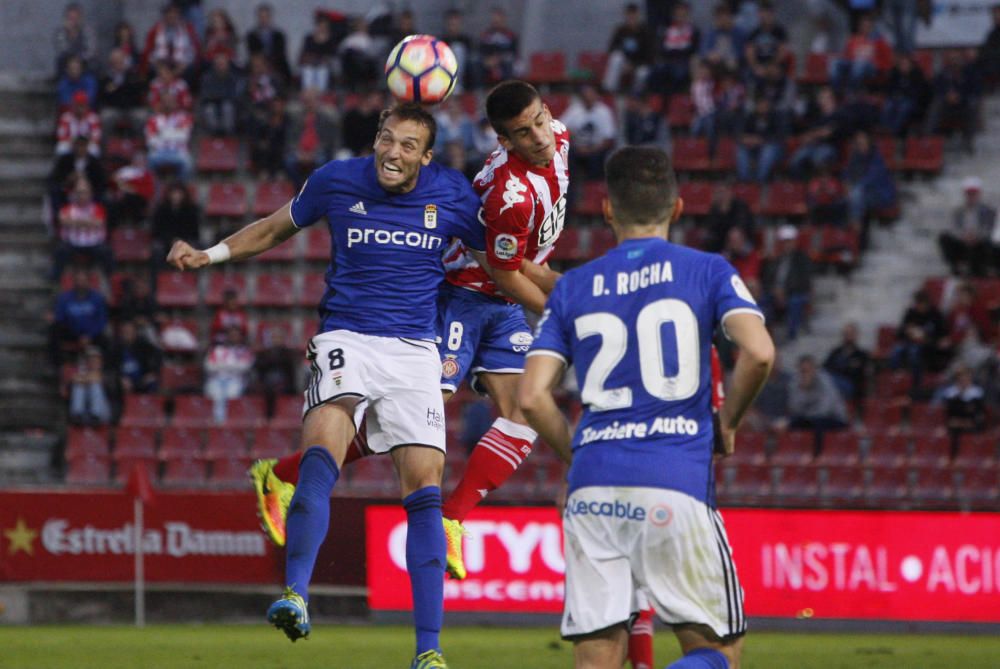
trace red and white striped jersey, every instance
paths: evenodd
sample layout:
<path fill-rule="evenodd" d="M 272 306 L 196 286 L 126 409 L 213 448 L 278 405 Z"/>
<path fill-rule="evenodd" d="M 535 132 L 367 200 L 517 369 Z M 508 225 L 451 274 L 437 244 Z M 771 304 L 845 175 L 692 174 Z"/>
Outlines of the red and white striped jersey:
<path fill-rule="evenodd" d="M 88 152 L 96 157 L 100 155 L 100 149 L 102 137 L 102 130 L 100 118 L 95 112 L 89 111 L 82 117 L 78 116 L 72 111 L 66 111 L 60 115 L 57 130 L 57 143 L 56 154 L 62 154 L 71 152 L 74 139 L 81 136 L 88 137 Z"/>
<path fill-rule="evenodd" d="M 182 152 L 188 152 L 193 122 L 191 115 L 187 112 L 179 110 L 168 114 L 156 114 L 150 117 L 146 124 L 145 133 L 147 145 L 151 151 L 166 150 Z"/>
<path fill-rule="evenodd" d="M 494 151 L 473 181 L 473 186 L 482 199 L 481 219 L 486 227 L 486 255 L 491 266 L 503 270 L 518 270 L 525 259 L 541 264 L 548 259 L 563 229 L 569 180 L 568 163 L 570 137 L 567 128 L 559 120 L 552 120 L 556 146 L 552 161 L 545 167 L 535 166 L 501 146 Z M 444 255 L 446 279 L 451 284 L 493 296 L 500 295 L 498 288 L 461 242 L 456 240 Z"/>
<path fill-rule="evenodd" d="M 169 94 L 173 95 L 177 105 L 177 108 L 190 111 L 193 105 L 193 101 L 189 86 L 184 79 L 178 77 L 169 82 L 157 77 L 150 84 L 148 96 L 148 106 L 155 111 L 164 96 Z"/>
<path fill-rule="evenodd" d="M 63 206 L 59 213 L 59 235 L 61 240 L 75 247 L 90 247 L 105 243 L 107 236 L 106 215 L 104 207 L 100 204 L 92 202 L 84 205 L 71 203 Z"/>

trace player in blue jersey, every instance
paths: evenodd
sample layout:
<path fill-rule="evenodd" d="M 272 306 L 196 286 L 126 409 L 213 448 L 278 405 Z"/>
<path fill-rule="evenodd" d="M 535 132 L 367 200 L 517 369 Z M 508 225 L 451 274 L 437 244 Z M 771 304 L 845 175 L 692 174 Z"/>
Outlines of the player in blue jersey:
<path fill-rule="evenodd" d="M 175 242 L 167 260 L 180 269 L 194 269 L 226 260 L 248 258 L 271 248 L 325 217 L 331 229 L 333 256 L 321 305 L 321 331 L 309 342 L 308 354 L 313 374 L 305 398 L 299 479 L 287 515 L 286 588 L 283 596 L 270 607 L 267 619 L 293 640 L 309 635 L 308 588 L 317 554 L 329 526 L 329 497 L 362 417 L 366 417 L 368 446 L 377 453 L 390 453 L 398 472 L 408 521 L 406 556 L 413 597 L 417 647 L 412 667 L 420 669 L 446 668 L 438 640 L 443 614 L 445 539 L 442 522 L 440 486 L 444 463 L 445 437 L 443 404 L 439 386 L 441 363 L 435 344 L 438 288 L 444 276 L 442 253 L 453 236 L 479 251 L 485 248 L 483 227 L 478 220 L 479 198 L 461 173 L 431 162 L 436 127 L 433 116 L 416 104 L 401 104 L 383 114 L 372 157 L 330 162 L 314 172 L 288 206 L 240 230 L 207 251 L 197 251 L 184 242 Z"/>
<path fill-rule="evenodd" d="M 613 154 L 606 166 L 609 195 L 603 211 L 620 244 L 601 258 L 566 273 L 549 296 L 518 393 L 523 412 L 540 437 L 571 462 L 564 518 L 567 598 L 560 632 L 575 643 L 576 668 L 621 667 L 626 654 L 628 625 L 637 611 L 636 591 L 647 595 L 658 615 L 673 628 L 685 655 L 669 667 L 679 669 L 738 667 L 746 626 L 739 583 L 721 518 L 715 506 L 713 472 L 713 426 L 710 351 L 713 333 L 719 325 L 740 350 L 731 385 L 719 414 L 722 454 L 731 454 L 742 417 L 765 382 L 775 354 L 758 306 L 732 266 L 721 258 L 666 242 L 668 227 L 679 210 L 670 159 L 657 149 L 628 147 Z M 585 411 L 573 434 L 551 393 L 570 362 L 575 365 Z"/>

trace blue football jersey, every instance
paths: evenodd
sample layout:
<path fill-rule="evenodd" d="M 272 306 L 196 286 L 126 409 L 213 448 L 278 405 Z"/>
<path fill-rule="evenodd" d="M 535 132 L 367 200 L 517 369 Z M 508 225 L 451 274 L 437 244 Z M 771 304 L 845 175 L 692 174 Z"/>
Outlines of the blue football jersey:
<path fill-rule="evenodd" d="M 573 438 L 574 459 L 569 476 L 570 490 L 587 486 L 644 486 L 678 490 L 714 506 L 714 488 L 711 469 L 713 439 L 710 348 L 714 330 L 731 313 L 750 312 L 763 316 L 735 269 L 723 257 L 678 246 L 658 238 L 628 240 L 602 257 L 566 273 L 551 293 L 529 355 L 550 354 L 574 364 L 585 410 Z"/>
<path fill-rule="evenodd" d="M 484 228 L 478 217 L 481 202 L 466 178 L 458 171 L 433 163 L 421 168 L 415 189 L 402 195 L 385 191 L 377 181 L 373 157 L 332 161 L 314 171 L 291 204 L 293 224 L 302 229 L 325 217 L 331 232 L 331 263 L 326 274 L 327 289 L 320 304 L 320 332 L 343 329 L 370 335 L 434 339 L 438 288 L 444 276 L 442 257 L 451 237 L 456 237 L 477 250 L 485 249 Z"/>

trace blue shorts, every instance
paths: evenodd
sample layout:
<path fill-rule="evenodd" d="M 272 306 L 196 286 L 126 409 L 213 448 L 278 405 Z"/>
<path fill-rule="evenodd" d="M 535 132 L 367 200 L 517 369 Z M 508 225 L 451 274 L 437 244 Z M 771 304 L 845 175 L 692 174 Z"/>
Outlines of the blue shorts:
<path fill-rule="evenodd" d="M 440 338 L 438 346 L 442 362 L 441 386 L 443 390 L 456 391 L 466 377 L 473 374 L 472 388 L 480 392 L 475 383 L 475 375 L 485 372 L 500 373 L 523 373 L 525 356 L 533 339 L 521 306 L 474 291 L 446 284 L 440 290 L 438 306 L 438 331 Z"/>

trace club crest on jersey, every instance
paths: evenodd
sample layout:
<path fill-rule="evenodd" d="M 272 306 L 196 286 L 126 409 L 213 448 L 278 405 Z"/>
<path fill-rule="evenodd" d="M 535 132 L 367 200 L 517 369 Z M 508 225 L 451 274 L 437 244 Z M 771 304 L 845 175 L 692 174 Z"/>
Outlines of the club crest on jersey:
<path fill-rule="evenodd" d="M 437 207 L 433 204 L 429 204 L 425 206 L 424 213 L 424 226 L 428 229 L 435 229 L 437 226 Z"/>
<path fill-rule="evenodd" d="M 448 355 L 442 362 L 442 376 L 445 378 L 455 378 L 459 373 L 459 366 L 454 356 Z"/>
<path fill-rule="evenodd" d="M 734 290 L 740 298 L 748 302 L 756 305 L 756 301 L 746 285 L 740 277 L 734 274 L 731 279 L 731 283 Z"/>
<path fill-rule="evenodd" d="M 517 176 L 511 175 L 508 179 L 505 185 L 505 190 L 502 196 L 505 205 L 500 209 L 499 214 L 500 214 L 516 205 L 525 201 L 524 193 L 529 189 Z"/>
<path fill-rule="evenodd" d="M 513 259 L 516 255 L 518 246 L 516 238 L 512 235 L 508 234 L 501 234 L 496 237 L 494 244 L 494 253 L 498 259 L 505 261 Z"/>

